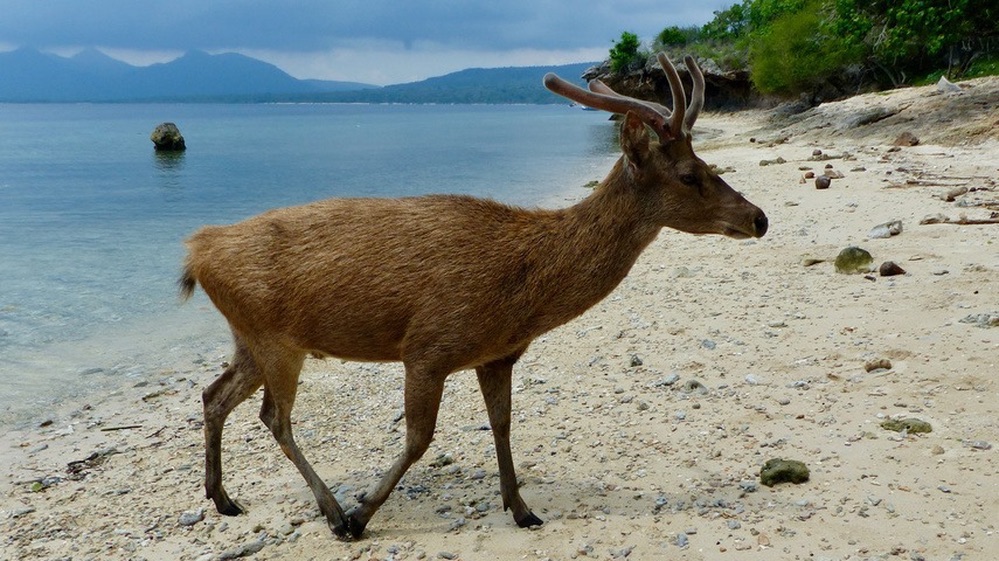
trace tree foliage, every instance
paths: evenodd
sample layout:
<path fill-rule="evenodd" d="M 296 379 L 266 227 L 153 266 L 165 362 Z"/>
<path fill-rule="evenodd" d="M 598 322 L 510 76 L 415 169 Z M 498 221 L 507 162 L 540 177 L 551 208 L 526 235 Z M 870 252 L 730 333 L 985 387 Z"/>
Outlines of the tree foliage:
<path fill-rule="evenodd" d="M 843 86 L 842 76 L 848 75 L 887 85 L 901 85 L 923 77 L 945 73 L 953 78 L 994 67 L 999 56 L 999 3 L 995 0 L 743 0 L 715 13 L 712 20 L 699 29 L 667 27 L 654 39 L 655 49 L 680 47 L 701 57 L 714 59 L 721 67 L 732 70 L 749 69 L 756 87 L 766 93 L 794 94 L 814 90 L 830 82 Z M 624 33 L 611 52 L 611 60 L 617 70 L 631 66 L 638 55 L 638 37 Z"/>
<path fill-rule="evenodd" d="M 641 44 L 637 35 L 633 33 L 625 31 L 610 50 L 610 57 L 612 70 L 616 72 L 622 71 L 630 67 L 634 63 L 640 60 L 639 51 Z"/>

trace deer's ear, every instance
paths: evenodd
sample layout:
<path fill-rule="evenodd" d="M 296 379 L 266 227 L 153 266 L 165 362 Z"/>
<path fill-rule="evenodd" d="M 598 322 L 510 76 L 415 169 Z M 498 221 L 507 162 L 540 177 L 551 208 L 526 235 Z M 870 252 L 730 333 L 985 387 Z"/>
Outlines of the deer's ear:
<path fill-rule="evenodd" d="M 629 111 L 626 115 L 621 128 L 620 137 L 620 141 L 622 150 L 632 167 L 641 165 L 646 159 L 649 151 L 650 139 L 644 123 L 635 113 Z"/>

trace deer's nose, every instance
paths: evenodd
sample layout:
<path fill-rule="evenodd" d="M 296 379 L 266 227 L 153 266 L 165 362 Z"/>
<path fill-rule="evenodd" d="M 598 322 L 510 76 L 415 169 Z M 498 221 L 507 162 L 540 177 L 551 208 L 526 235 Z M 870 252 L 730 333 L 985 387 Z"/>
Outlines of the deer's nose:
<path fill-rule="evenodd" d="M 768 229 L 768 220 L 765 214 L 761 210 L 758 215 L 754 220 L 755 233 L 756 237 L 763 237 Z"/>

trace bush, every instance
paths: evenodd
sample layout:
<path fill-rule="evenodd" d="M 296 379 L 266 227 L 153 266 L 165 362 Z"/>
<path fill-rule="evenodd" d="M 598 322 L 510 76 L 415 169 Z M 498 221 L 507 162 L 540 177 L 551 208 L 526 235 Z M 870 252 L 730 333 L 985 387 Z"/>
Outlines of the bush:
<path fill-rule="evenodd" d="M 794 94 L 810 90 L 821 84 L 858 58 L 858 53 L 829 29 L 829 20 L 822 12 L 822 5 L 816 0 L 806 5 L 799 11 L 786 13 L 777 17 L 768 25 L 753 32 L 750 39 L 750 60 L 753 82 L 762 93 Z"/>

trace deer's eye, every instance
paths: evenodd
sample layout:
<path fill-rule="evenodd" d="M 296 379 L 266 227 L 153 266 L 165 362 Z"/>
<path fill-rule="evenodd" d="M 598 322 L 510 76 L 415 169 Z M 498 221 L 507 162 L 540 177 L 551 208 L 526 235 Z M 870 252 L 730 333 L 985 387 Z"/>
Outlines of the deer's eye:
<path fill-rule="evenodd" d="M 688 186 L 695 187 L 700 187 L 700 180 L 696 174 L 688 173 L 690 174 L 684 174 L 680 176 L 681 182 Z"/>

